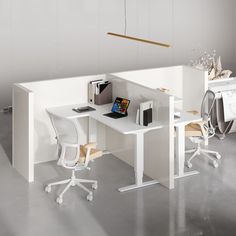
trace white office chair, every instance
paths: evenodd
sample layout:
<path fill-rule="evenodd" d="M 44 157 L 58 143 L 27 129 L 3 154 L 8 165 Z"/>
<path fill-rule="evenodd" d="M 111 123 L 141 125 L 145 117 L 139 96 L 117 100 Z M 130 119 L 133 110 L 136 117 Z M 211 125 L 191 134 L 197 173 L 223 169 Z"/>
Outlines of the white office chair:
<path fill-rule="evenodd" d="M 51 187 L 57 185 L 67 184 L 65 188 L 57 198 L 56 201 L 60 205 L 63 201 L 63 196 L 68 189 L 72 186 L 76 185 L 84 190 L 88 193 L 87 198 L 88 202 L 93 200 L 93 193 L 89 189 L 85 187 L 82 183 L 88 183 L 92 184 L 92 189 L 97 189 L 98 185 L 96 180 L 92 180 L 80 179 L 76 178 L 75 172 L 87 169 L 90 170 L 88 166 L 90 160 L 98 157 L 102 156 L 102 151 L 96 149 L 96 143 L 91 143 L 84 145 L 80 145 L 79 138 L 79 132 L 78 121 L 59 117 L 53 114 L 48 113 L 55 131 L 58 147 L 58 154 L 59 158 L 57 164 L 67 169 L 72 170 L 71 178 L 64 180 L 58 182 L 50 183 L 44 188 L 47 193 L 51 192 Z"/>
<path fill-rule="evenodd" d="M 217 152 L 201 148 L 201 144 L 215 135 L 215 130 L 211 122 L 211 117 L 210 117 L 215 101 L 215 95 L 212 91 L 208 90 L 207 90 L 202 101 L 201 108 L 201 116 L 203 119 L 203 121 L 192 123 L 186 126 L 185 129 L 185 134 L 193 143 L 197 144 L 197 147 L 193 149 L 185 151 L 185 153 L 193 153 L 193 154 L 186 162 L 187 167 L 191 168 L 193 166 L 192 165 L 191 161 L 198 155 L 202 154 L 206 157 L 212 161 L 214 167 L 218 169 L 219 163 L 218 165 L 218 160 L 221 159 L 221 155 Z M 215 157 L 215 158 L 211 156 L 212 155 L 216 156 Z"/>

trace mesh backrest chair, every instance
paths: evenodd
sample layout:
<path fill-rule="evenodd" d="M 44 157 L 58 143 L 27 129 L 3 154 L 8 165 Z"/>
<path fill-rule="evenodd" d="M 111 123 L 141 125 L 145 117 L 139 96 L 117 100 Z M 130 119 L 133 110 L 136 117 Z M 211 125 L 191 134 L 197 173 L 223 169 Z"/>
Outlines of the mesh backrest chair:
<path fill-rule="evenodd" d="M 193 166 L 192 165 L 191 161 L 197 156 L 202 154 L 210 160 L 211 160 L 214 167 L 216 168 L 219 166 L 218 161 L 221 157 L 221 156 L 218 152 L 202 148 L 201 144 L 215 135 L 215 130 L 211 122 L 211 113 L 213 109 L 215 102 L 215 93 L 209 90 L 207 90 L 202 101 L 201 108 L 201 113 L 202 121 L 198 122 L 191 123 L 185 127 L 185 134 L 193 143 L 197 144 L 197 147 L 193 149 L 185 151 L 187 152 L 185 153 L 193 153 L 192 155 L 186 162 L 187 167 L 191 168 Z"/>
<path fill-rule="evenodd" d="M 67 184 L 65 188 L 57 198 L 56 202 L 60 204 L 63 202 L 63 196 L 68 189 L 72 186 L 78 186 L 84 190 L 88 193 L 87 198 L 88 202 L 93 200 L 93 192 L 83 185 L 82 183 L 88 183 L 92 184 L 92 189 L 97 189 L 97 180 L 92 180 L 80 179 L 76 178 L 75 173 L 76 171 L 87 170 L 85 169 L 91 170 L 88 166 L 89 162 L 93 159 L 102 156 L 102 151 L 97 149 L 96 148 L 96 143 L 91 143 L 83 145 L 80 144 L 79 135 L 80 130 L 77 119 L 68 119 L 60 117 L 48 112 L 52 125 L 55 131 L 58 149 L 58 160 L 57 164 L 63 167 L 72 171 L 72 176 L 68 179 L 48 184 L 45 188 L 45 192 L 51 192 L 51 186 L 58 185 Z"/>

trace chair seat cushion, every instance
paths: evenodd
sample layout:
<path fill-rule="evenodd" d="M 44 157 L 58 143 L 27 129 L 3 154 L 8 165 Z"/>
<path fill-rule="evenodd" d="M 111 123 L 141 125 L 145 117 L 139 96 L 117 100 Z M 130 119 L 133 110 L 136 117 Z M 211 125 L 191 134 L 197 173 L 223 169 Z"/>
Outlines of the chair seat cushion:
<path fill-rule="evenodd" d="M 201 129 L 201 128 L 198 124 L 190 123 L 190 124 L 185 126 L 185 136 L 190 137 L 199 137 L 203 135 Z"/>
<path fill-rule="evenodd" d="M 100 157 L 104 154 L 103 153 L 102 151 L 98 149 L 92 148 L 90 152 L 90 159 L 95 159 Z M 85 161 L 87 149 L 86 150 L 85 145 L 81 145 L 80 152 L 80 156 L 79 163 L 84 163 Z"/>

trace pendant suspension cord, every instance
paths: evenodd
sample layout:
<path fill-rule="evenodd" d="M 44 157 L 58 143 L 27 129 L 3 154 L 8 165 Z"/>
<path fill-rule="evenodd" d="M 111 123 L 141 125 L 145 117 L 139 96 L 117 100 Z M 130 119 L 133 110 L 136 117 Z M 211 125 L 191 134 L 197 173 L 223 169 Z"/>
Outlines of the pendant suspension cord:
<path fill-rule="evenodd" d="M 148 25 L 147 30 L 148 30 L 147 35 L 148 38 L 151 38 L 150 32 L 151 24 L 151 19 L 150 21 L 151 15 L 151 9 L 150 11 L 151 7 L 150 9 L 151 2 L 150 1 L 152 0 L 148 0 L 148 7 L 147 5 L 148 9 L 147 7 L 148 17 L 148 22 L 147 20 Z"/>
<path fill-rule="evenodd" d="M 175 8 L 174 4 L 174 0 L 172 0 L 171 10 L 172 20 L 171 24 L 172 24 L 171 28 L 172 30 L 172 35 L 171 33 L 172 40 L 171 38 L 173 45 L 175 41 L 175 21 L 174 6 Z M 171 66 L 174 66 L 175 64 L 175 50 L 173 46 L 172 48 L 172 54 L 171 52 L 172 56 L 171 61 Z"/>
<path fill-rule="evenodd" d="M 124 33 L 125 37 L 127 33 L 127 2 L 128 1 L 124 0 Z"/>

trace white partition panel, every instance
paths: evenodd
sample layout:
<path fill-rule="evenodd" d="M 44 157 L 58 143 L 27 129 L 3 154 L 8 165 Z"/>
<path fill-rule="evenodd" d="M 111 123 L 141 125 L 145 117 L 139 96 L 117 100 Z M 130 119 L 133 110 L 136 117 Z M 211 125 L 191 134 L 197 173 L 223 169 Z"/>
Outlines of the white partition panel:
<path fill-rule="evenodd" d="M 34 146 L 33 131 L 34 133 L 33 105 L 34 97 L 32 91 L 29 90 L 18 84 L 13 85 L 13 166 L 24 178 L 30 182 L 34 181 L 34 167 L 33 169 L 34 163 Z"/>
<path fill-rule="evenodd" d="M 145 101 L 152 100 L 154 104 L 153 109 L 153 120 L 159 121 L 165 125 L 160 129 L 148 132 L 145 135 L 145 147 L 144 154 L 145 158 L 144 163 L 144 173 L 151 178 L 159 181 L 163 185 L 170 189 L 174 187 L 174 119 L 174 98 L 156 89 L 151 89 L 127 80 L 118 78 L 113 75 L 112 81 L 113 85 L 113 99 L 118 96 L 127 98 L 131 100 L 128 112 L 130 115 L 135 114 L 140 103 Z M 135 141 L 135 137 L 132 135 L 124 135 L 118 134 L 114 131 L 108 128 L 107 127 L 106 138 L 106 142 L 108 150 L 117 150 L 113 154 L 120 159 L 133 166 Z"/>
<path fill-rule="evenodd" d="M 183 110 L 187 111 L 194 110 L 200 111 L 201 107 L 201 103 L 204 96 L 205 92 L 208 88 L 208 72 L 206 71 L 199 70 L 191 67 L 185 66 L 183 66 Z"/>
<path fill-rule="evenodd" d="M 124 79 L 135 82 L 153 89 L 162 88 L 168 89 L 169 91 L 168 93 L 181 99 L 183 91 L 182 78 L 184 77 L 182 76 L 183 68 L 182 66 L 174 66 L 172 67 L 156 68 L 150 69 L 131 71 L 117 73 L 113 73 L 112 75 L 117 76 Z"/>
<path fill-rule="evenodd" d="M 174 67 L 159 68 L 140 70 L 117 73 L 112 74 L 114 75 L 127 80 L 132 81 L 151 88 L 164 88 L 169 90 L 168 93 L 178 98 L 182 99 L 182 101 L 179 101 L 175 104 L 176 108 L 186 110 L 184 111 L 193 110 L 199 110 L 201 105 L 201 101 L 207 88 L 208 84 L 208 78 L 207 71 L 198 70 L 189 66 L 172 66 Z"/>
<path fill-rule="evenodd" d="M 74 78 L 59 79 L 44 81 L 35 82 L 22 84 L 27 88 L 33 91 L 35 97 L 34 104 L 34 117 L 35 115 L 34 124 L 34 139 L 35 143 L 34 147 L 35 157 L 35 163 L 38 163 L 57 159 L 56 152 L 56 145 L 51 145 L 56 143 L 54 130 L 53 129 L 49 118 L 46 112 L 46 108 L 57 106 L 61 106 L 71 104 L 79 104 L 88 102 L 88 84 L 90 80 L 104 79 L 106 75 L 94 75 L 96 76 L 73 77 Z M 79 121 L 81 129 L 80 135 L 80 139 L 82 143 L 87 143 L 88 125 L 88 121 L 86 118 Z M 102 144 L 102 139 L 98 139 L 100 140 L 100 147 Z"/>

